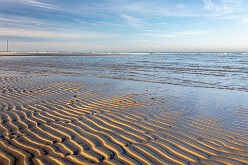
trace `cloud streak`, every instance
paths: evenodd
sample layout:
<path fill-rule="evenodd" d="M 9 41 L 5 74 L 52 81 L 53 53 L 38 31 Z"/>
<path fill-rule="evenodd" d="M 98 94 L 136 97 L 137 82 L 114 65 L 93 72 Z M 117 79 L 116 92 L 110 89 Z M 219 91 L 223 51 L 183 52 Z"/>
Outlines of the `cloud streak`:
<path fill-rule="evenodd" d="M 190 30 L 192 31 L 187 31 L 175 32 L 176 35 L 187 36 L 198 36 L 211 34 L 215 31 L 209 30 Z"/>
<path fill-rule="evenodd" d="M 36 7 L 44 8 L 45 9 L 50 9 L 55 10 L 62 9 L 58 6 L 42 2 L 35 0 L 20 0 L 20 3 L 24 3 L 24 4 Z"/>
<path fill-rule="evenodd" d="M 211 0 L 203 0 L 204 6 L 203 8 L 208 10 L 212 10 L 216 7 L 215 6 Z"/>
<path fill-rule="evenodd" d="M 142 27 L 144 24 L 148 24 L 146 23 L 142 20 L 136 17 L 130 16 L 131 15 L 121 14 L 120 17 L 124 19 L 130 26 L 131 24 L 131 27 L 135 28 L 139 28 Z"/>
<path fill-rule="evenodd" d="M 207 16 L 214 17 L 220 17 L 224 16 L 240 14 L 239 12 L 245 12 L 241 10 L 245 9 L 244 8 L 240 0 L 221 0 L 218 2 L 214 2 L 211 0 L 203 0 L 204 5 L 203 8 L 204 9 L 208 11 Z"/>
<path fill-rule="evenodd" d="M 248 4 L 246 1 L 242 0 L 223 0 L 217 1 L 207 0 L 203 0 L 203 5 L 204 3 L 203 9 L 208 12 L 204 15 L 208 18 L 218 20 L 232 21 L 237 23 L 241 25 L 246 25 L 246 19 L 248 16 L 248 12 L 245 6 L 247 6 Z"/>
<path fill-rule="evenodd" d="M 2 27 L 5 23 L 6 24 L 9 26 L 32 26 L 32 27 L 36 26 L 38 27 L 43 26 L 47 27 L 51 26 L 55 26 L 55 24 L 51 23 L 49 23 L 46 21 L 40 19 L 36 19 L 25 16 L 20 16 L 4 15 L 0 15 L 0 22 L 2 23 Z"/>
<path fill-rule="evenodd" d="M 214 31 L 210 30 L 191 30 L 187 31 L 178 31 L 170 33 L 165 33 L 161 32 L 157 33 L 143 33 L 142 35 L 151 37 L 166 38 L 170 38 L 185 37 L 190 37 L 199 36 L 208 35 L 214 33 Z"/>
<path fill-rule="evenodd" d="M 52 39 L 80 39 L 95 38 L 99 38 L 106 37 L 106 35 L 100 33 L 84 32 L 58 32 L 54 31 L 36 30 L 23 29 L 13 28 L 0 28 L 0 36 L 18 37 L 25 38 L 33 38 Z"/>

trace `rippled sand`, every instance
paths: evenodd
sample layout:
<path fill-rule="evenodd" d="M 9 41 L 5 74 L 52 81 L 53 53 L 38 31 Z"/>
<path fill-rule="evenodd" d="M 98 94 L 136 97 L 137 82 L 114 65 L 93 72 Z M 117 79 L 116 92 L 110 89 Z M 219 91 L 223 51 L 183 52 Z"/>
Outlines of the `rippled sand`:
<path fill-rule="evenodd" d="M 219 118 L 209 116 L 205 117 L 201 116 L 186 116 L 184 115 L 187 110 L 182 109 L 178 110 L 169 105 L 177 98 L 169 98 L 157 96 L 146 90 L 142 93 L 122 92 L 116 93 L 111 91 L 111 85 L 99 82 L 92 83 L 81 81 L 50 81 L 46 79 L 28 76 L 1 76 L 0 83 L 0 164 L 16 164 L 20 165 L 27 164 L 89 164 L 93 163 L 106 164 L 248 164 L 248 139 L 247 132 L 228 128 L 219 122 Z M 239 113 L 233 118 L 238 120 L 239 115 L 243 118 L 243 124 L 237 121 L 237 128 L 247 127 L 248 112 L 247 109 L 239 109 Z"/>

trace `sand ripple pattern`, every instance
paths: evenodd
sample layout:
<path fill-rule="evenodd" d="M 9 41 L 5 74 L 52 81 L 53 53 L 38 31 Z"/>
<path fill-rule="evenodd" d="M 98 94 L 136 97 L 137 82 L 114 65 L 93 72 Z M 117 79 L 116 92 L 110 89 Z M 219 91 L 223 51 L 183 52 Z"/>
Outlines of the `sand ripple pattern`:
<path fill-rule="evenodd" d="M 101 83 L 90 84 L 82 82 L 56 82 L 36 81 L 35 78 L 15 76 L 17 77 L 0 77 L 0 164 L 6 165 L 53 164 L 90 164 L 94 163 L 103 164 L 248 164 L 248 133 L 241 130 L 240 132 L 230 129 L 217 118 L 209 117 L 184 117 L 187 112 L 174 110 L 168 98 L 153 97 L 148 91 L 143 94 L 108 94 L 105 87 L 109 84 L 99 84 Z M 241 117 L 247 126 L 248 111 L 245 109 L 240 109 L 238 113 L 237 118 Z"/>

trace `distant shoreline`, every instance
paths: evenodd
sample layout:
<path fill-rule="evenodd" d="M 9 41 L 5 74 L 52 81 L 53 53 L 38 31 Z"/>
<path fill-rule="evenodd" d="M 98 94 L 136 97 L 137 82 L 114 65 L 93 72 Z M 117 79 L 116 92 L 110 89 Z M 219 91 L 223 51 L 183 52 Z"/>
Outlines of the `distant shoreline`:
<path fill-rule="evenodd" d="M 209 54 L 215 53 L 220 54 L 241 53 L 240 54 L 248 55 L 248 52 L 112 52 L 107 53 L 89 52 L 67 52 L 7 52 L 2 51 L 1 53 L 0 51 L 0 56 L 118 56 L 137 55 L 144 55 L 157 54 L 155 55 L 164 54 L 200 54 L 204 53 Z"/>
<path fill-rule="evenodd" d="M 130 55 L 130 53 L 68 53 L 52 52 L 0 52 L 0 56 L 107 56 L 124 55 Z"/>

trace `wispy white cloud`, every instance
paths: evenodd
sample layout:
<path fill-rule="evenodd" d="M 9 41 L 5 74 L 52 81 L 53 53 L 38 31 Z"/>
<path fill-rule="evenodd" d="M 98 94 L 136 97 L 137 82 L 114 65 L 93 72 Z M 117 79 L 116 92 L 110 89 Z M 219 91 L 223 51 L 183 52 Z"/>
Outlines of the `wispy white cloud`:
<path fill-rule="evenodd" d="M 23 3 L 27 5 L 38 7 L 48 9 L 60 9 L 60 7 L 58 6 L 46 3 L 35 0 L 21 0 L 18 2 Z"/>
<path fill-rule="evenodd" d="M 248 16 L 247 18 L 243 18 L 242 20 L 242 24 L 247 25 L 248 25 Z"/>
<path fill-rule="evenodd" d="M 122 13 L 130 15 L 135 15 L 137 19 L 143 18 L 147 18 L 152 17 L 152 18 L 173 17 L 180 17 L 189 18 L 193 17 L 202 18 L 216 18 L 220 19 L 226 16 L 248 15 L 246 7 L 248 3 L 243 0 L 206 0 L 202 0 L 202 3 L 175 3 L 168 1 L 154 1 L 152 4 L 151 1 L 127 1 L 129 2 L 125 1 L 111 1 L 112 5 L 108 6 L 111 10 L 117 14 Z"/>
<path fill-rule="evenodd" d="M 151 33 L 144 33 L 141 35 L 152 37 L 167 38 L 173 38 L 185 36 L 193 37 L 194 36 L 200 36 L 212 34 L 215 31 L 209 30 L 190 30 L 188 31 L 180 31 L 168 33 L 157 32 Z"/>
<path fill-rule="evenodd" d="M 194 36 L 205 35 L 213 33 L 213 31 L 211 30 L 193 30 L 189 31 L 185 31 L 175 32 L 176 35 L 190 36 Z"/>
<path fill-rule="evenodd" d="M 143 26 L 145 24 L 146 24 L 144 20 L 143 22 L 143 20 L 136 17 L 131 16 L 126 14 L 120 14 L 121 17 L 130 25 L 134 28 L 139 28 Z"/>
<path fill-rule="evenodd" d="M 128 2 L 130 3 L 126 3 L 120 4 L 121 3 L 115 4 L 117 8 L 115 8 L 117 13 L 120 12 L 124 13 L 135 14 L 139 15 L 143 17 L 163 17 L 168 16 L 183 17 L 196 16 L 197 14 L 190 8 L 185 4 L 170 3 L 169 1 L 163 1 L 161 2 L 157 1 L 153 1 L 151 4 L 151 1 L 137 1 L 139 2 L 133 1 Z"/>
<path fill-rule="evenodd" d="M 212 17 L 220 17 L 230 15 L 236 14 L 241 11 L 243 7 L 241 1 L 239 0 L 223 0 L 216 2 L 216 1 L 214 2 L 210 0 L 203 0 L 204 5 L 203 8 L 204 9 L 208 11 L 207 16 Z"/>
<path fill-rule="evenodd" d="M 173 33 L 144 33 L 140 35 L 143 36 L 150 37 L 161 38 L 173 38 L 177 37 L 177 35 Z"/>
<path fill-rule="evenodd" d="M 128 3 L 124 1 L 113 1 L 115 0 L 111 1 L 111 5 L 109 7 L 115 10 L 115 12 L 132 13 L 136 13 L 143 14 L 147 12 L 148 12 L 148 4 L 152 5 L 152 4 L 140 1 L 137 2 L 137 1 L 128 2 Z"/>
<path fill-rule="evenodd" d="M 204 9 L 211 10 L 215 8 L 215 6 L 211 0 L 203 0 L 204 5 Z"/>
<path fill-rule="evenodd" d="M 25 38 L 29 38 L 48 39 L 77 39 L 96 38 L 100 38 L 105 37 L 107 36 L 101 33 L 82 32 L 59 32 L 55 31 L 37 30 L 24 29 L 12 28 L 0 28 L 0 36 L 20 37 Z"/>
<path fill-rule="evenodd" d="M 20 16 L 14 15 L 16 16 L 10 15 L 1 14 L 0 17 L 0 21 L 2 24 L 3 26 L 4 22 L 6 24 L 11 24 L 15 26 L 25 26 L 29 25 L 36 26 L 55 26 L 55 24 L 51 23 L 49 23 L 46 21 L 35 18 L 33 18 L 25 16 Z"/>
<path fill-rule="evenodd" d="M 206 12 L 204 15 L 206 18 L 223 20 L 236 22 L 236 23 L 245 25 L 247 24 L 248 12 L 246 8 L 246 7 L 248 4 L 246 1 L 242 0 L 223 0 L 217 1 L 207 0 L 203 0 L 203 8 Z"/>

